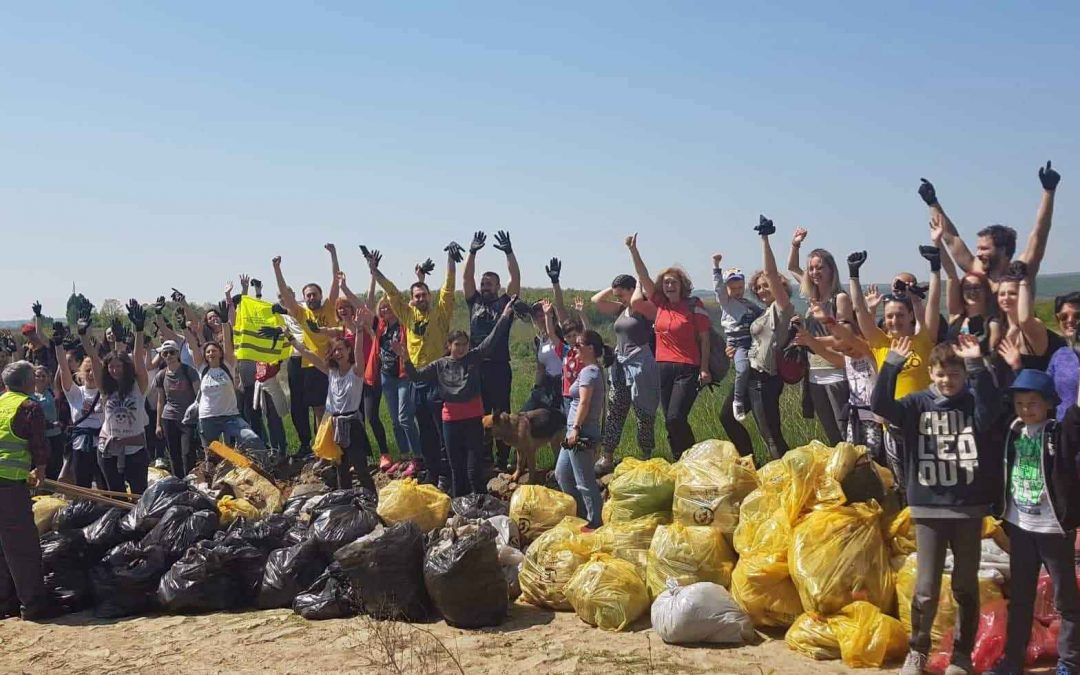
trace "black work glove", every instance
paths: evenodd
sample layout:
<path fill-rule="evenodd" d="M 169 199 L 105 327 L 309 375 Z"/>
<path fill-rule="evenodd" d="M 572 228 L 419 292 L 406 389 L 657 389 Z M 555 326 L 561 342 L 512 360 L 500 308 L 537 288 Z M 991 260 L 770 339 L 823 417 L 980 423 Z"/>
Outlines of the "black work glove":
<path fill-rule="evenodd" d="M 273 340 L 271 349 L 276 349 L 278 343 L 284 335 L 284 330 L 279 327 L 274 327 L 264 326 L 257 331 L 257 334 L 264 339 L 269 339 Z"/>
<path fill-rule="evenodd" d="M 768 219 L 763 215 L 759 215 L 759 224 L 753 228 L 760 236 L 767 236 L 775 234 L 776 230 L 772 220 Z"/>
<path fill-rule="evenodd" d="M 469 254 L 474 254 L 483 248 L 486 244 L 486 234 L 482 231 L 476 231 L 473 236 L 469 249 Z"/>
<path fill-rule="evenodd" d="M 271 308 L 272 312 L 276 314 L 284 315 L 288 315 L 288 311 L 279 303 L 275 303 Z"/>
<path fill-rule="evenodd" d="M 462 262 L 464 255 L 463 256 L 464 250 L 462 246 L 453 240 L 443 250 L 448 253 L 449 258 L 453 260 L 456 264 Z"/>
<path fill-rule="evenodd" d="M 931 207 L 938 204 L 938 200 L 936 196 L 936 192 L 933 184 L 928 181 L 924 178 L 921 178 L 921 183 L 918 189 L 918 192 L 920 196 L 927 205 Z"/>
<path fill-rule="evenodd" d="M 113 318 L 110 323 L 110 327 L 113 337 L 113 341 L 114 345 L 123 342 L 126 335 L 126 331 L 123 325 L 118 318 Z"/>
<path fill-rule="evenodd" d="M 320 327 L 317 322 L 311 319 L 307 319 L 306 324 L 308 328 L 311 332 L 316 334 L 320 332 Z"/>
<path fill-rule="evenodd" d="M 81 344 L 77 338 L 73 336 L 69 335 L 63 340 L 62 345 L 65 351 L 77 350 L 81 348 Z"/>
<path fill-rule="evenodd" d="M 435 265 L 431 258 L 429 258 L 419 265 L 419 271 L 426 276 L 431 274 L 435 270 Z"/>
<path fill-rule="evenodd" d="M 186 314 L 182 306 L 177 306 L 175 310 L 175 314 L 181 329 L 185 326 L 186 322 Z"/>
<path fill-rule="evenodd" d="M 145 325 L 145 311 L 136 299 L 133 298 L 129 300 L 127 307 L 127 315 L 134 327 L 135 332 L 143 332 Z"/>
<path fill-rule="evenodd" d="M 496 244 L 494 246 L 495 249 L 500 251 L 509 256 L 513 252 L 510 237 L 508 232 L 500 230 L 495 235 Z"/>
<path fill-rule="evenodd" d="M 220 316 L 223 322 L 227 322 L 229 314 L 229 304 L 224 300 L 220 300 L 217 307 Z"/>
<path fill-rule="evenodd" d="M 935 246 L 925 245 L 919 245 L 919 254 L 930 263 L 931 272 L 936 273 L 940 271 L 941 267 L 941 252 L 939 248 Z"/>
<path fill-rule="evenodd" d="M 255 290 L 256 298 L 262 298 L 262 284 L 261 280 L 255 279 L 251 279 L 250 284 Z"/>
<path fill-rule="evenodd" d="M 849 271 L 849 277 L 852 279 L 858 279 L 860 267 L 867 261 L 867 252 L 865 251 L 850 253 L 847 260 Z"/>
<path fill-rule="evenodd" d="M 1045 191 L 1054 191 L 1060 181 L 1061 177 L 1059 173 L 1051 168 L 1051 162 L 1047 161 L 1045 168 L 1040 167 L 1038 174 L 1041 183 Z"/>
<path fill-rule="evenodd" d="M 175 288 L 171 288 L 172 292 L 171 297 L 172 301 L 176 303 L 182 303 L 186 301 L 186 296 L 181 292 Z"/>
<path fill-rule="evenodd" d="M 90 313 L 83 308 L 77 317 L 77 323 L 76 321 L 78 335 L 82 336 L 86 334 L 91 324 L 91 320 Z"/>
<path fill-rule="evenodd" d="M 907 285 L 907 289 L 909 293 L 916 296 L 922 300 L 925 300 L 929 289 L 929 284 L 916 284 Z"/>
<path fill-rule="evenodd" d="M 558 285 L 561 271 L 561 261 L 557 258 L 553 257 L 545 268 L 545 272 L 551 281 L 552 285 Z"/>
<path fill-rule="evenodd" d="M 42 317 L 42 306 L 39 301 L 35 301 L 32 305 L 32 312 L 35 317 Z"/>
<path fill-rule="evenodd" d="M 1009 281 L 1022 281 L 1028 277 L 1029 272 L 1027 264 L 1023 261 L 1017 260 L 1011 263 L 1005 275 L 1005 279 Z"/>
<path fill-rule="evenodd" d="M 158 296 L 153 306 L 155 313 L 159 315 L 165 310 L 166 306 L 166 300 L 165 296 Z"/>
<path fill-rule="evenodd" d="M 52 326 L 52 334 L 51 341 L 54 346 L 60 346 L 64 344 L 66 335 L 66 328 L 62 322 L 54 322 Z"/>

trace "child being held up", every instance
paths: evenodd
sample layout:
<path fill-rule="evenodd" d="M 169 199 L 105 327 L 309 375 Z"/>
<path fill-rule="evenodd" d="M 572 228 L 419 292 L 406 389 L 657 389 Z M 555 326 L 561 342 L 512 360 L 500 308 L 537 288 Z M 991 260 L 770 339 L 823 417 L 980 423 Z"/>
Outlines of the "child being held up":
<path fill-rule="evenodd" d="M 977 338 L 961 334 L 956 345 L 939 343 L 929 355 L 930 388 L 895 399 L 894 394 L 898 377 L 912 349 L 911 337 L 895 338 L 880 370 L 871 400 L 872 411 L 899 429 L 903 438 L 901 461 L 906 479 L 906 495 L 915 527 L 918 556 L 916 585 L 911 608 L 912 629 L 908 654 L 900 675 L 921 675 L 926 666 L 931 643 L 931 629 L 936 615 L 947 547 L 953 551 L 952 589 L 958 608 L 953 654 L 945 675 L 973 674 L 972 655 L 979 619 L 978 569 L 980 562 L 982 521 L 996 503 L 1001 482 L 1002 453 L 1000 440 L 994 440 L 992 432 L 1002 404 L 993 379 L 983 362 Z"/>
<path fill-rule="evenodd" d="M 1077 476 L 1076 452 L 1080 447 L 1080 408 L 1070 405 L 1061 424 L 1054 419 L 1058 398 L 1053 379 L 1045 372 L 1025 368 L 1009 387 L 1016 417 L 1007 432 L 1005 450 L 1006 482 L 1001 514 L 1010 542 L 1010 594 L 1004 658 L 988 672 L 1002 675 L 1022 673 L 1032 624 L 1038 576 L 1043 565 L 1048 570 L 1054 589 L 1054 604 L 1061 616 L 1061 628 L 1058 640 L 1058 675 L 1080 673 L 1080 594 L 1077 590 L 1074 546 L 1077 526 L 1080 522 L 1080 481 Z"/>
<path fill-rule="evenodd" d="M 723 272 L 720 268 L 722 254 L 717 253 L 712 256 L 713 263 L 714 289 L 717 301 L 722 311 L 721 320 L 727 346 L 734 350 L 735 381 L 733 395 L 732 411 L 735 419 L 741 423 L 747 416 L 750 377 L 749 352 L 752 341 L 750 333 L 750 325 L 765 312 L 759 305 L 744 297 L 745 289 L 745 275 L 736 267 Z"/>

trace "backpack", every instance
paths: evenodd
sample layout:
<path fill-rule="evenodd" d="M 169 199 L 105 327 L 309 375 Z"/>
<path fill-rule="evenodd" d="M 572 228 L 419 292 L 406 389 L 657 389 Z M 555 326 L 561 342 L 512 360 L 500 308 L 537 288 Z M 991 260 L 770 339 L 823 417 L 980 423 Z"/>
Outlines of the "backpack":
<path fill-rule="evenodd" d="M 708 367 L 712 380 L 709 386 L 719 386 L 720 382 L 725 378 L 730 368 L 730 360 L 724 347 L 726 342 L 722 334 L 718 332 L 713 325 L 710 317 L 710 326 L 709 330 L 710 342 L 710 355 Z M 704 309 L 704 304 L 700 298 L 691 297 L 689 305 L 692 312 L 699 307 Z"/>

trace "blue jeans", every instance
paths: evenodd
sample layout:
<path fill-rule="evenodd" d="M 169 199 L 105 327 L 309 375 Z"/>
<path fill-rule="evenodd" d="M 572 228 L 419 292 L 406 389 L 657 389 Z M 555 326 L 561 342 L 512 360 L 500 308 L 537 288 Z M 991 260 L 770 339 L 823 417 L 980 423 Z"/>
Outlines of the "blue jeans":
<path fill-rule="evenodd" d="M 238 448 L 253 449 L 266 449 L 265 444 L 240 415 L 199 418 L 199 431 L 204 444 L 208 446 L 211 441 L 220 440 L 227 444 Z"/>
<path fill-rule="evenodd" d="M 382 377 L 382 383 L 383 395 L 390 413 L 393 431 L 399 450 L 399 457 L 417 457 L 420 453 L 420 438 L 415 415 L 415 407 L 414 390 L 412 382 L 406 378 L 395 377 L 384 373 Z"/>
<path fill-rule="evenodd" d="M 734 360 L 735 377 L 734 384 L 734 400 L 746 409 L 749 398 L 750 368 L 748 355 L 750 344 L 750 337 L 736 338 L 729 340 L 729 344 L 735 349 Z"/>
<path fill-rule="evenodd" d="M 602 500 L 594 469 L 595 453 L 592 449 L 579 449 L 573 450 L 563 447 L 560 451 L 555 468 L 556 479 L 561 490 L 565 493 L 573 496 L 577 504 L 578 516 L 587 519 L 589 528 L 597 528 L 601 526 L 601 516 Z"/>
<path fill-rule="evenodd" d="M 437 485 L 441 477 L 447 482 L 452 480 L 442 438 L 442 410 L 443 404 L 436 385 L 414 382 L 415 416 L 419 432 L 421 451 L 427 473 L 427 481 Z"/>

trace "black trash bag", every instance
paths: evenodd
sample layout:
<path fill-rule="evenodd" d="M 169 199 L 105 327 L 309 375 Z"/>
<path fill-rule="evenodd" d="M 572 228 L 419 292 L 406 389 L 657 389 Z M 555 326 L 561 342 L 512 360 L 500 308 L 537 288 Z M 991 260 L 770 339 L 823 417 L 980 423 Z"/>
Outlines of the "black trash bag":
<path fill-rule="evenodd" d="M 205 510 L 195 511 L 189 506 L 172 506 L 162 517 L 157 524 L 141 541 L 142 546 L 158 545 L 165 551 L 168 562 L 173 563 L 180 559 L 188 549 L 198 541 L 212 538 L 217 530 L 219 523 L 219 515 L 217 511 Z"/>
<path fill-rule="evenodd" d="M 308 525 L 298 521 L 289 529 L 285 536 L 285 542 L 286 546 L 291 546 L 308 541 L 311 535 L 311 531 Z"/>
<path fill-rule="evenodd" d="M 54 517 L 53 525 L 55 530 L 81 529 L 90 525 L 110 511 L 111 507 L 89 500 L 77 500 L 60 509 Z"/>
<path fill-rule="evenodd" d="M 86 570 L 86 543 L 82 531 L 78 529 L 47 532 L 40 540 L 43 573 L 45 587 L 51 599 L 66 612 L 75 612 L 81 610 L 90 603 L 92 596 Z"/>
<path fill-rule="evenodd" d="M 316 541 L 325 555 L 330 557 L 342 546 L 370 533 L 380 524 L 380 520 L 374 511 L 359 507 L 352 503 L 321 508 L 311 526 L 311 538 Z"/>
<path fill-rule="evenodd" d="M 191 613 L 220 611 L 238 608 L 253 603 L 267 555 L 241 540 L 201 540 L 192 548 L 162 576 L 157 592 L 158 600 L 165 611 L 176 613 Z"/>
<path fill-rule="evenodd" d="M 282 608 L 291 607 L 296 596 L 311 586 L 326 569 L 328 561 L 319 549 L 317 543 L 308 541 L 286 548 L 281 548 L 270 553 L 263 573 L 256 604 L 259 609 Z"/>
<path fill-rule="evenodd" d="M 483 520 L 500 515 L 509 516 L 509 505 L 505 502 L 492 495 L 486 494 L 470 494 L 452 499 L 451 504 L 454 514 L 467 519 Z"/>
<path fill-rule="evenodd" d="M 332 462 L 328 460 L 318 459 L 312 467 L 312 473 L 318 477 L 327 487 L 333 490 L 338 488 L 338 477 L 337 466 Z"/>
<path fill-rule="evenodd" d="M 172 506 L 188 506 L 194 511 L 217 509 L 216 504 L 210 497 L 192 488 L 181 479 L 171 476 L 158 480 L 143 493 L 135 507 L 121 520 L 124 531 L 136 533 L 141 536 L 149 532 Z"/>
<path fill-rule="evenodd" d="M 321 511 L 334 506 L 353 504 L 357 506 L 374 512 L 377 508 L 378 499 L 376 494 L 365 488 L 351 488 L 334 490 L 325 494 L 312 497 L 311 500 L 316 500 L 310 508 L 313 518 Z"/>
<path fill-rule="evenodd" d="M 868 454 L 864 454 L 857 459 L 854 465 L 841 482 L 841 486 L 848 503 L 866 502 L 872 499 L 882 504 L 885 498 L 885 488 L 874 462 Z"/>
<path fill-rule="evenodd" d="M 285 501 L 283 509 L 283 515 L 294 517 L 298 517 L 303 506 L 310 499 L 312 495 L 300 495 L 302 496 L 291 497 Z"/>
<path fill-rule="evenodd" d="M 255 547 L 268 553 L 289 546 L 286 536 L 295 523 L 295 518 L 286 516 L 282 514 L 272 514 L 258 521 L 253 522 L 242 518 L 235 520 L 229 527 L 227 531 L 231 534 L 235 534 L 248 543 Z"/>
<path fill-rule="evenodd" d="M 350 599 L 351 593 L 348 581 L 335 562 L 304 592 L 296 596 L 292 606 L 294 612 L 309 620 L 323 620 L 353 616 L 355 612 Z"/>
<path fill-rule="evenodd" d="M 452 540 L 436 543 L 427 553 L 424 564 L 424 576 L 425 586 L 436 608 L 450 625 L 463 628 L 476 628 L 500 624 L 506 617 L 509 605 L 507 581 L 499 564 L 495 529 L 485 522 L 477 531 Z"/>
<path fill-rule="evenodd" d="M 156 593 L 161 577 L 170 568 L 164 550 L 157 546 L 141 546 L 134 542 L 125 542 L 110 550 L 101 562 L 90 570 L 90 579 L 95 601 L 94 616 L 101 618 L 116 618 L 140 614 L 157 606 Z"/>
<path fill-rule="evenodd" d="M 133 539 L 133 534 L 124 530 L 120 524 L 127 511 L 120 508 L 112 508 L 94 522 L 84 527 L 82 531 L 87 545 L 87 560 L 92 564 L 100 560 L 106 553 L 120 544 Z"/>
<path fill-rule="evenodd" d="M 427 620 L 431 612 L 431 605 L 424 583 L 423 573 L 424 555 L 424 537 L 418 526 L 410 521 L 405 521 L 388 528 L 381 528 L 339 549 L 335 554 L 335 560 L 349 580 L 352 591 L 353 604 L 360 610 L 378 619 L 389 619 L 411 621 Z"/>

